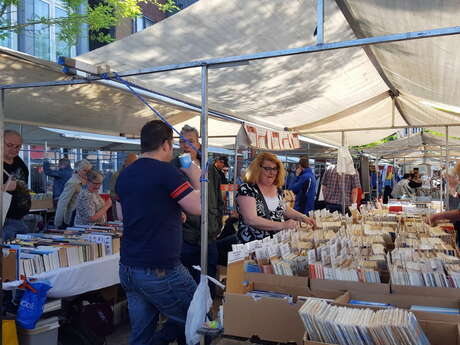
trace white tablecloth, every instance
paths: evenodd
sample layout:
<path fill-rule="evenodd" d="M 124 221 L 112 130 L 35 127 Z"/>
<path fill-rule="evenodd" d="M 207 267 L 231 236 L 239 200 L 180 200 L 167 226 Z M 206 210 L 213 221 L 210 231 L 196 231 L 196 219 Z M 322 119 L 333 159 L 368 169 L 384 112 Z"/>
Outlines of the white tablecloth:
<path fill-rule="evenodd" d="M 57 298 L 67 297 L 76 295 L 114 285 L 119 283 L 119 276 L 118 272 L 119 260 L 119 254 L 115 254 L 78 265 L 59 269 L 47 272 L 31 277 L 40 280 L 49 280 L 52 286 L 48 293 L 48 297 Z M 10 290 L 20 285 L 22 281 L 15 281 L 13 282 L 3 283 L 3 289 Z"/>

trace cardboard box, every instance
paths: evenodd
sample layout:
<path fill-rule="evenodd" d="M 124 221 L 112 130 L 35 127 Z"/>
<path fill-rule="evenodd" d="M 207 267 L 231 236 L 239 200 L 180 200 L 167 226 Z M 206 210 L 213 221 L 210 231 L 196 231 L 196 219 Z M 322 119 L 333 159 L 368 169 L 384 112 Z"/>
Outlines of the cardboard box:
<path fill-rule="evenodd" d="M 295 297 L 300 296 L 304 296 L 308 295 L 308 277 L 292 276 L 283 276 L 270 274 L 258 273 L 245 273 L 245 280 L 249 283 L 249 287 L 248 291 L 257 290 L 269 291 L 274 292 L 283 293 L 291 295 Z"/>
<path fill-rule="evenodd" d="M 262 340 L 285 343 L 288 342 L 295 342 L 299 345 L 303 343 L 305 329 L 298 312 L 303 303 L 289 303 L 286 299 L 268 298 L 261 298 L 257 300 L 250 296 L 239 294 L 226 293 L 224 305 L 224 334 L 234 336 L 249 338 L 256 336 Z"/>
<path fill-rule="evenodd" d="M 18 276 L 17 267 L 17 252 L 14 250 L 9 250 L 7 256 L 3 255 L 2 268 L 2 278 L 4 282 L 7 281 L 13 281 L 17 280 Z"/>
<path fill-rule="evenodd" d="M 391 284 L 391 293 L 397 295 L 412 295 L 432 297 L 440 297 L 449 298 L 460 299 L 460 288 L 453 288 L 431 287 L 405 286 L 395 285 Z"/>
<path fill-rule="evenodd" d="M 413 313 L 416 317 L 421 327 L 429 340 L 431 345 L 460 345 L 460 315 L 455 315 L 436 313 L 431 312 L 413 311 Z M 352 305 L 347 303 L 352 299 L 359 299 L 351 293 L 347 292 L 335 300 L 335 304 L 345 306 L 352 308 L 368 308 L 377 310 L 382 308 L 377 307 L 358 305 Z M 382 298 L 392 298 L 396 296 L 386 295 Z M 358 298 L 362 301 L 367 299 Z M 374 302 L 379 302 L 376 300 L 370 300 Z M 386 304 L 390 302 L 382 302 Z"/>
<path fill-rule="evenodd" d="M 330 280 L 322 279 L 310 279 L 310 288 L 312 292 L 324 290 L 341 291 L 349 291 L 378 294 L 383 295 L 390 294 L 390 285 L 383 283 L 366 283 L 351 281 Z"/>
<path fill-rule="evenodd" d="M 47 209 L 50 210 L 54 209 L 53 202 L 53 200 L 51 199 L 43 199 L 41 200 L 32 200 L 31 203 L 31 210 L 43 209 Z"/>

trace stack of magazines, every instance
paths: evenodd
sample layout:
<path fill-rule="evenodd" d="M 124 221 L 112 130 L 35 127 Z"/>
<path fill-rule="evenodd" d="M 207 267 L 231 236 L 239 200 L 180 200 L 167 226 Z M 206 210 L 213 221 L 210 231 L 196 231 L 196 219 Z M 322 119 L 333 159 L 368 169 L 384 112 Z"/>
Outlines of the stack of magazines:
<path fill-rule="evenodd" d="M 363 309 L 338 306 L 332 305 L 323 300 L 315 298 L 307 298 L 299 313 L 304 324 L 310 340 L 331 344 L 350 345 L 430 345 L 429 341 L 417 321 L 413 313 L 406 310 L 391 308 L 381 310 Z"/>

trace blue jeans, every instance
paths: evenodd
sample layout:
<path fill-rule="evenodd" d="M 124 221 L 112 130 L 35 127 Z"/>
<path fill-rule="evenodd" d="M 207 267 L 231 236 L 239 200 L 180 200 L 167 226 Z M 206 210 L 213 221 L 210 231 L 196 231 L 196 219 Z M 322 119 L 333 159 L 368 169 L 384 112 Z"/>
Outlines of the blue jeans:
<path fill-rule="evenodd" d="M 16 234 L 21 233 L 21 234 L 30 232 L 29 228 L 26 225 L 22 219 L 18 219 L 6 218 L 5 221 L 3 228 L 3 237 L 4 241 L 7 241 L 15 239 L 16 235 Z"/>
<path fill-rule="evenodd" d="M 196 288 L 196 283 L 184 266 L 179 265 L 171 269 L 156 269 L 126 266 L 120 263 L 119 271 L 121 284 L 127 295 L 129 314 L 132 328 L 130 340 L 130 345 L 166 345 L 177 340 L 178 345 L 185 344 L 185 322 L 188 309 Z M 160 312 L 169 318 L 160 331 L 156 332 L 158 316 Z"/>

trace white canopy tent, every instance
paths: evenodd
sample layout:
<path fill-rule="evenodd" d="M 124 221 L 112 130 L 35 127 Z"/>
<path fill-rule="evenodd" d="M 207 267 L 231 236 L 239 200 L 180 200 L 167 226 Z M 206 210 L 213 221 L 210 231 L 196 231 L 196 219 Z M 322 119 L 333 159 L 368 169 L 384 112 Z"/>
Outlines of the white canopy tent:
<path fill-rule="evenodd" d="M 341 133 L 313 133 L 356 129 L 387 128 L 376 131 L 349 132 L 346 136 L 346 144 L 360 145 L 375 141 L 395 132 L 391 127 L 411 125 L 458 124 L 459 115 L 438 110 L 427 104 L 433 102 L 460 107 L 460 90 L 456 76 L 460 68 L 460 63 L 451 48 L 458 46 L 460 37 L 454 36 L 386 44 L 364 49 L 359 47 L 272 59 L 252 61 L 245 66 L 211 70 L 209 74 L 209 104 L 241 118 L 280 129 L 289 127 L 316 139 L 339 145 L 341 141 Z M 218 56 L 231 56 L 311 45 L 315 44 L 317 38 L 313 35 L 316 25 L 315 2 L 306 0 L 277 2 L 273 1 L 200 0 L 185 10 L 143 31 L 79 57 L 80 61 L 96 65 L 109 64 L 114 71 L 124 72 L 130 69 L 134 72 L 156 65 L 172 64 Z M 366 37 L 456 25 L 460 13 L 460 4 L 455 1 L 435 1 L 428 3 L 373 1 L 325 1 L 325 39 L 329 42 L 343 41 L 362 36 Z M 131 76 L 129 80 L 149 87 L 187 95 L 198 102 L 200 94 L 198 69 L 183 69 L 169 72 Z M 425 20 L 430 13 L 430 23 Z"/>

